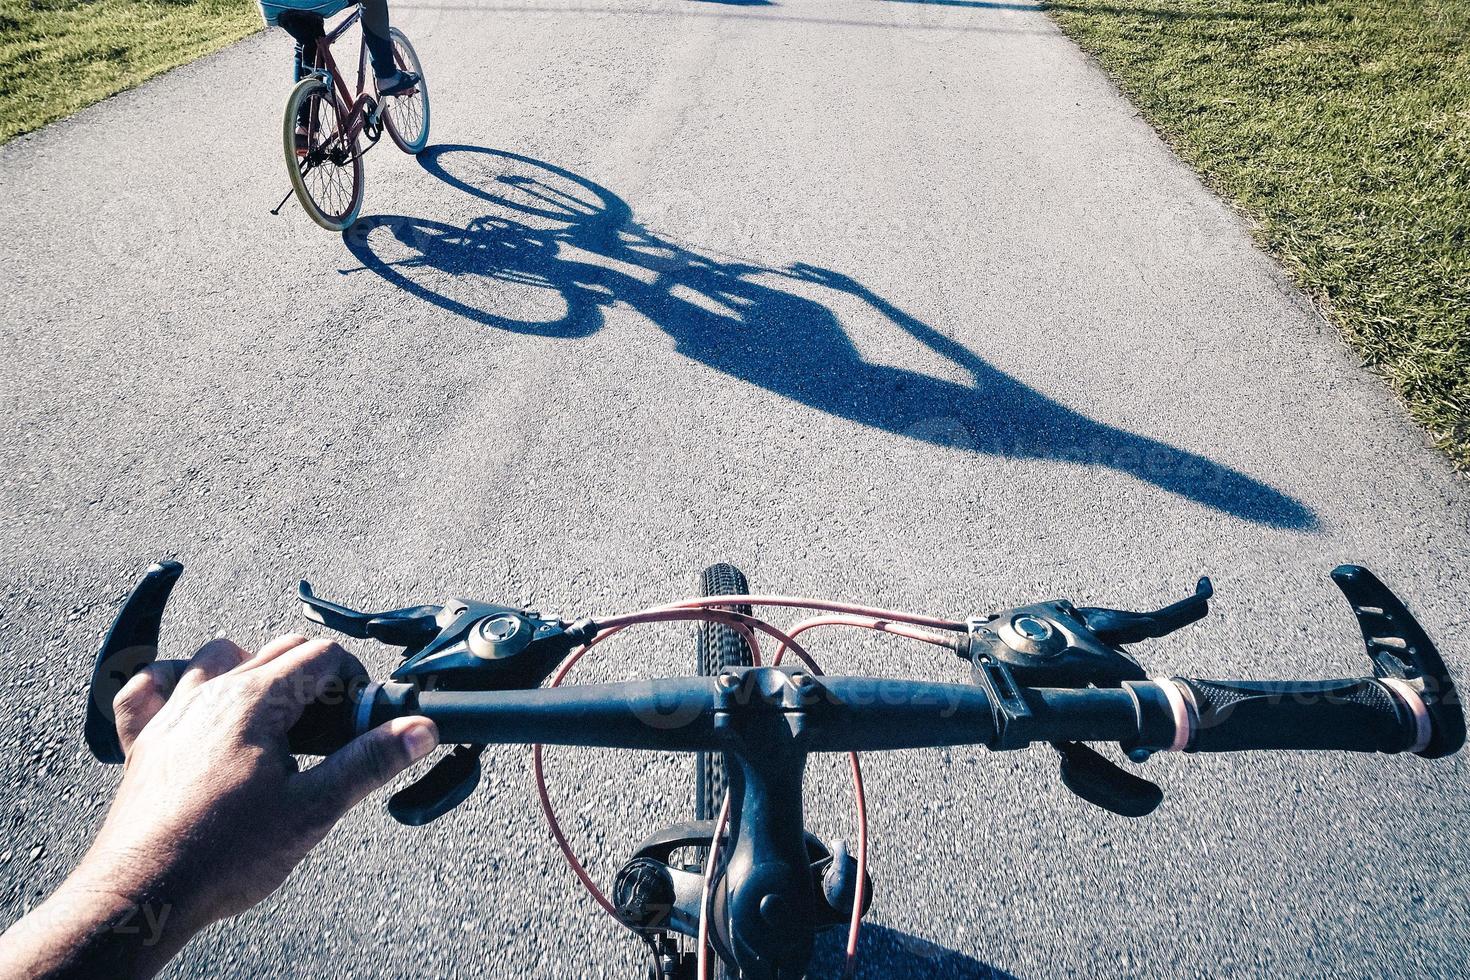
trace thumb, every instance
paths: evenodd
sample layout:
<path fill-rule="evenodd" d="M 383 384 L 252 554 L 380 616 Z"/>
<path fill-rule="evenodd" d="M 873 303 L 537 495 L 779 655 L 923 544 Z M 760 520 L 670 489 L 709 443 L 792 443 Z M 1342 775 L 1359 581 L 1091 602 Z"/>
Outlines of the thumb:
<path fill-rule="evenodd" d="M 438 745 L 438 732 L 433 722 L 426 717 L 410 716 L 392 720 L 358 737 L 299 776 L 301 791 L 334 822 L 369 794 L 387 783 L 410 765 L 429 754 Z"/>

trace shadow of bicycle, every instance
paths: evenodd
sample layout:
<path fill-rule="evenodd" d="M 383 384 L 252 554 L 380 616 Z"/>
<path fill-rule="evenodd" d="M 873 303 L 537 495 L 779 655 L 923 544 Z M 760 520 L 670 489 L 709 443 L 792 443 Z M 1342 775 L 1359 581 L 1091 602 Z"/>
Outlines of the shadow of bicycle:
<path fill-rule="evenodd" d="M 859 960 L 856 976 L 858 980 L 898 977 L 908 980 L 1017 980 L 1012 974 L 937 944 L 882 926 L 864 923 L 859 942 Z M 814 980 L 842 977 L 845 963 L 846 928 L 835 928 L 819 934 L 812 964 L 808 974 Z"/>
<path fill-rule="evenodd" d="M 426 218 L 387 215 L 363 218 L 343 238 L 363 267 L 427 302 L 495 329 L 557 338 L 586 338 L 603 326 L 608 308 L 619 303 L 645 316 L 673 338 L 678 354 L 816 410 L 923 443 L 981 455 L 1048 460 L 1115 470 L 1218 511 L 1271 527 L 1312 531 L 1318 524 L 1309 508 L 1262 482 L 1194 453 L 1090 419 L 988 364 L 972 350 L 904 311 L 845 274 L 800 262 L 775 267 L 705 254 L 639 224 L 627 202 L 586 178 L 531 157 L 467 145 L 439 145 L 419 157 L 428 172 L 488 205 L 488 212 L 459 227 Z M 866 360 L 831 305 L 845 297 L 903 331 L 953 367 L 961 382 Z"/>

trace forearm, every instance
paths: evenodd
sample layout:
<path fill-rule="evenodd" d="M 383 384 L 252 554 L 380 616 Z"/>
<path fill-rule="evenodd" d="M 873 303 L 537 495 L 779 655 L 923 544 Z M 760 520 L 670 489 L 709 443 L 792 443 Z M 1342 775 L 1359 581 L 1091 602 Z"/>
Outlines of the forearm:
<path fill-rule="evenodd" d="M 34 978 L 151 978 L 185 944 L 195 931 L 181 911 L 164 897 L 150 894 L 145 890 L 120 889 L 83 863 L 46 901 L 22 918 L 0 937 L 0 976 Z"/>

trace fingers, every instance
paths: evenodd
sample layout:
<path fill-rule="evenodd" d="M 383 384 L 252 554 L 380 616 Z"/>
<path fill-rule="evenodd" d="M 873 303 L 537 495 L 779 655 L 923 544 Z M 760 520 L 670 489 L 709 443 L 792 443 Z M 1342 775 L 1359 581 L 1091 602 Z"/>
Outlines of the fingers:
<path fill-rule="evenodd" d="M 165 661 L 147 665 L 122 688 L 113 703 L 115 723 L 125 755 L 142 731 L 175 693 L 192 693 L 210 680 L 241 668 L 248 670 L 261 669 L 264 682 L 262 703 L 277 708 L 274 714 L 285 719 L 282 731 L 298 718 L 303 704 L 334 694 L 345 696 L 347 682 L 366 673 L 358 661 L 339 646 L 324 640 L 309 642 L 301 635 L 286 635 L 271 640 L 253 655 L 228 639 L 216 639 L 204 645 L 189 661 Z"/>
<path fill-rule="evenodd" d="M 314 639 L 299 643 L 269 658 L 253 661 L 247 666 L 250 671 L 279 691 L 289 691 L 298 695 L 302 705 L 324 694 L 323 686 L 335 681 L 345 681 L 366 675 L 365 669 L 357 658 L 335 642 L 323 639 Z"/>
<path fill-rule="evenodd" d="M 254 656 L 249 658 L 243 665 L 246 669 L 250 669 L 270 661 L 292 649 L 307 642 L 307 637 L 297 634 L 279 636 L 265 644 Z"/>
<path fill-rule="evenodd" d="M 180 660 L 150 663 L 132 677 L 119 692 L 113 702 L 115 725 L 123 753 L 127 755 L 138 735 L 165 704 L 190 662 Z"/>
<path fill-rule="evenodd" d="M 428 755 L 438 743 L 438 732 L 433 722 L 423 717 L 411 716 L 392 720 L 358 737 L 311 769 L 297 777 L 297 785 L 308 803 L 324 815 L 327 822 L 333 823 L 370 793 L 384 785 L 414 762 Z"/>
<path fill-rule="evenodd" d="M 175 687 L 175 693 L 188 693 L 206 682 L 233 669 L 249 658 L 250 654 L 231 640 L 220 638 L 205 644 L 191 659 Z"/>
<path fill-rule="evenodd" d="M 362 664 L 351 654 L 334 642 L 318 639 L 295 644 L 268 657 L 259 656 L 245 665 L 244 676 L 250 677 L 261 694 L 258 704 L 263 710 L 255 717 L 269 720 L 268 724 L 283 733 L 299 719 L 305 705 L 312 702 L 341 704 L 356 680 L 367 676 Z"/>

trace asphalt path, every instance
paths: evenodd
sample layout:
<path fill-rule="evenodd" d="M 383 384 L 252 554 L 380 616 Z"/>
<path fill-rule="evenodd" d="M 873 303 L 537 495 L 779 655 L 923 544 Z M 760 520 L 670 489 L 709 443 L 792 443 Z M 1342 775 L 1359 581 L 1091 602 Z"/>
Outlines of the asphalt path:
<path fill-rule="evenodd" d="M 1406 597 L 1463 675 L 1470 671 L 1470 493 L 1271 260 L 1077 49 L 1027 3 L 788 0 L 767 4 L 659 0 L 394 3 L 427 68 L 433 99 L 432 147 L 417 161 L 384 143 L 368 155 L 365 217 L 346 237 L 321 232 L 294 207 L 267 213 L 286 187 L 278 137 L 290 44 L 279 31 L 255 37 L 0 149 L 4 357 L 0 357 L 0 683 L 0 903 L 9 922 L 61 880 L 97 826 L 118 773 L 93 764 L 79 741 L 83 685 L 96 641 L 136 572 L 162 555 L 189 566 L 165 625 L 172 655 L 220 632 L 247 644 L 302 626 L 291 597 L 300 576 L 331 599 L 380 606 L 467 595 L 577 613 L 621 612 L 688 593 L 704 563 L 732 559 L 759 587 L 961 615 L 1047 597 L 1146 607 L 1179 597 L 1205 572 L 1219 587 L 1211 619 L 1138 651 L 1153 671 L 1210 676 L 1356 676 L 1368 663 L 1327 570 L 1344 559 L 1367 563 Z M 1169 794 L 1155 815 L 1135 823 L 1087 807 L 1059 785 L 1050 751 L 901 753 L 867 760 L 876 897 L 867 976 L 1450 976 L 1469 970 L 1470 765 L 1399 758 L 1305 755 L 1155 759 L 1145 769 Z M 641 976 L 640 951 L 580 893 L 539 820 L 523 749 L 492 751 L 483 788 L 429 829 L 399 828 L 374 801 L 357 810 L 268 903 L 197 938 L 168 974 L 177 977 Z M 642 835 L 691 811 L 688 759 L 564 749 L 547 753 L 570 831 L 603 881 Z M 959 663 L 926 649 L 841 636 L 814 644 L 832 671 L 963 679 Z M 584 678 L 681 674 L 693 669 L 689 635 L 665 629 L 610 649 Z M 808 781 L 812 828 L 850 836 L 850 801 L 838 760 L 818 760 Z M 356 648 L 381 672 L 391 652 Z"/>

